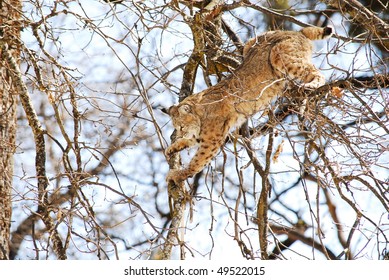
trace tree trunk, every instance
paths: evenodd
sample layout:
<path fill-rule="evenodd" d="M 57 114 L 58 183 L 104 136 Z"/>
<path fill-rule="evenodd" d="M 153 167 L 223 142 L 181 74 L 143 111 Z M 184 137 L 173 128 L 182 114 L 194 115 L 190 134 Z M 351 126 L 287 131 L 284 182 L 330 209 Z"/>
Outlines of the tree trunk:
<path fill-rule="evenodd" d="M 17 91 L 12 82 L 7 61 L 3 58 L 4 50 L 8 48 L 10 52 L 17 62 L 19 62 L 20 47 L 18 44 L 20 37 L 20 21 L 21 1 L 9 0 L 0 0 L 0 259 L 9 259 L 9 253 L 10 227 L 11 222 L 12 206 L 11 196 L 13 175 L 13 156 L 15 149 L 16 113 Z"/>

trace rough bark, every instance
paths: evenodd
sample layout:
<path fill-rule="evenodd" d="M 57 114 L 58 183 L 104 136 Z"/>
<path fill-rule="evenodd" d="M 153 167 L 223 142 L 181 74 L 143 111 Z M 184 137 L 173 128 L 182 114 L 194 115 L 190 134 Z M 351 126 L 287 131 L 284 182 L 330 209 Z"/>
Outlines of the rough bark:
<path fill-rule="evenodd" d="M 44 223 L 48 231 L 50 232 L 53 243 L 53 249 L 59 260 L 60 259 L 66 259 L 65 249 L 60 236 L 57 230 L 54 222 L 50 215 L 47 188 L 49 184 L 46 174 L 46 146 L 44 136 L 46 132 L 43 128 L 34 109 L 30 95 L 24 82 L 18 64 L 12 55 L 6 42 L 2 46 L 2 53 L 3 59 L 7 64 L 9 68 L 11 80 L 14 87 L 20 98 L 21 104 L 27 117 L 28 123 L 32 130 L 34 138 L 36 152 L 35 163 L 38 192 L 38 201 L 39 201 L 37 214 L 38 214 Z"/>
<path fill-rule="evenodd" d="M 1 47 L 2 67 L 7 79 L 3 84 L 3 88 L 8 87 L 8 91 L 2 90 L 4 97 L 8 97 L 9 107 L 2 108 L 3 114 L 8 114 L 13 113 L 11 121 L 4 124 L 4 127 L 8 125 L 12 134 L 3 140 L 8 139 L 10 148 L 15 145 L 15 103 L 14 96 L 18 95 L 30 126 L 32 130 L 34 137 L 36 152 L 35 162 L 39 202 L 37 213 L 45 224 L 48 231 L 50 232 L 53 244 L 53 249 L 59 259 L 66 259 L 66 255 L 61 238 L 51 217 L 48 208 L 48 200 L 47 193 L 48 179 L 46 175 L 46 160 L 45 141 L 44 137 L 45 131 L 42 127 L 34 108 L 28 91 L 23 79 L 20 71 L 18 59 L 19 55 L 19 48 L 18 44 L 20 35 L 20 28 L 18 19 L 21 9 L 21 2 L 18 8 L 14 3 L 1 1 L 2 8 L 7 14 L 2 15 L 2 19 L 6 21 L 0 25 L 4 30 L 3 38 L 1 41 Z M 7 154 L 3 157 L 7 161 L 5 167 L 7 168 L 6 177 L 3 184 L 1 196 L 4 203 L 2 220 L 4 235 L 2 239 L 2 253 L 6 256 L 3 258 L 9 258 L 10 244 L 9 245 L 10 233 L 11 207 L 12 173 L 12 159 L 13 149 L 3 149 Z M 6 91 L 9 94 L 5 95 Z"/>
<path fill-rule="evenodd" d="M 21 1 L 1 1 L 0 3 L 0 259 L 8 259 L 9 253 L 10 228 L 12 211 L 12 204 L 11 197 L 13 173 L 13 155 L 15 150 L 16 110 L 16 98 L 17 90 L 12 80 L 7 61 L 3 58 L 4 52 L 4 47 L 8 46 L 10 49 L 9 54 L 18 62 L 19 50 L 18 41 L 20 37 L 19 17 L 21 8 Z"/>

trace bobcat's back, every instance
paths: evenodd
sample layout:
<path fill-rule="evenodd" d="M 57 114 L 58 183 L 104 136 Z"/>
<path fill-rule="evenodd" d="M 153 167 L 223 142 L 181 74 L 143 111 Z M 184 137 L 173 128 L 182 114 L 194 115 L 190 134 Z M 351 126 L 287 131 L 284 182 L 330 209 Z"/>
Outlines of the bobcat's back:
<path fill-rule="evenodd" d="M 302 86 L 314 89 L 326 83 L 324 77 L 314 66 L 311 62 L 312 50 L 311 40 L 322 39 L 332 34 L 332 27 L 319 28 L 315 27 L 307 27 L 298 32 L 292 31 L 273 31 L 267 32 L 249 41 L 244 48 L 244 59 L 241 65 L 228 78 L 198 94 L 191 95 L 177 105 L 172 106 L 169 111 L 174 126 L 177 131 L 177 139 L 166 151 L 167 156 L 199 143 L 199 148 L 186 169 L 178 170 L 170 170 L 166 180 L 178 183 L 194 175 L 203 169 L 217 153 L 231 128 L 241 124 L 249 117 L 268 106 L 273 99 L 283 94 L 290 82 L 298 83 Z"/>

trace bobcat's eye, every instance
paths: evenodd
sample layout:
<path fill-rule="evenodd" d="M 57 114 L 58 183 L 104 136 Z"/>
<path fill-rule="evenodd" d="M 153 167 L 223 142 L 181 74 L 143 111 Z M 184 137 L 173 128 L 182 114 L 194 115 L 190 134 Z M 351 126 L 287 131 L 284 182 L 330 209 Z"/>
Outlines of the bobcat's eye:
<path fill-rule="evenodd" d="M 182 105 L 179 109 L 180 113 L 185 113 L 183 114 L 187 113 L 190 113 L 191 111 L 191 106 L 184 104 L 186 105 Z"/>

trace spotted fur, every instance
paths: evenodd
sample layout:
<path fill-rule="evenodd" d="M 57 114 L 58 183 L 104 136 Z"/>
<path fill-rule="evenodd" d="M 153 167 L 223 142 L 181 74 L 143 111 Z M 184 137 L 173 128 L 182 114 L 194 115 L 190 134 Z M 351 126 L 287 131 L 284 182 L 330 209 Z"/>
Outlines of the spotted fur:
<path fill-rule="evenodd" d="M 197 94 L 191 95 L 178 104 L 170 107 L 167 111 L 177 132 L 176 140 L 166 150 L 167 156 L 198 144 L 197 151 L 186 168 L 170 170 L 166 180 L 178 183 L 200 172 L 213 158 L 223 144 L 227 135 L 232 128 L 239 126 L 249 117 L 261 110 L 265 109 L 274 99 L 282 95 L 291 81 L 307 88 L 314 89 L 322 86 L 325 82 L 325 78 L 315 67 L 311 62 L 312 52 L 312 40 L 324 39 L 332 34 L 332 28 L 307 27 L 299 31 L 270 31 L 248 41 L 244 48 L 244 59 L 242 63 L 229 77 L 215 85 Z"/>

